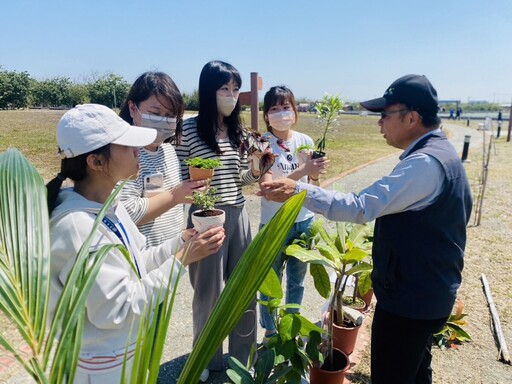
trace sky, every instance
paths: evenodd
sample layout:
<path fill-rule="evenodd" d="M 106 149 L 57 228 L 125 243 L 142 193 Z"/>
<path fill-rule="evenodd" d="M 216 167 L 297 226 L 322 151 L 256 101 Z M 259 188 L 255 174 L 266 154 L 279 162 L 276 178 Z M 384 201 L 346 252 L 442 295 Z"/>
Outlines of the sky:
<path fill-rule="evenodd" d="M 380 97 L 392 82 L 403 75 L 413 73 L 426 75 L 437 90 L 440 100 L 456 99 L 464 102 L 482 100 L 508 104 L 512 99 L 512 0 L 351 0 L 294 0 L 236 0 L 137 0 L 6 0 L 0 6 L 0 65 L 3 70 L 25 72 L 39 80 L 57 77 L 67 77 L 77 82 L 110 73 L 118 74 L 131 84 L 141 73 L 150 70 L 164 71 L 172 77 L 182 92 L 190 93 L 197 89 L 199 74 L 204 64 L 212 60 L 223 60 L 235 66 L 242 75 L 242 91 L 250 91 L 250 72 L 257 72 L 264 82 L 260 97 L 272 86 L 282 84 L 291 88 L 297 98 L 319 99 L 326 93 L 340 96 L 347 102 Z"/>

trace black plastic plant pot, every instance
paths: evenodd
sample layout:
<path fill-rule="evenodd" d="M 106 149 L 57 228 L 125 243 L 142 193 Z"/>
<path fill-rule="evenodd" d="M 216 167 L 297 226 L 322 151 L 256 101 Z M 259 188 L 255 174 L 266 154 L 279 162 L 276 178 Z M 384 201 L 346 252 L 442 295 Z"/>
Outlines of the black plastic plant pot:
<path fill-rule="evenodd" d="M 320 158 L 325 156 L 326 154 L 325 152 L 321 151 L 313 151 L 312 156 L 311 158 L 314 159 Z"/>

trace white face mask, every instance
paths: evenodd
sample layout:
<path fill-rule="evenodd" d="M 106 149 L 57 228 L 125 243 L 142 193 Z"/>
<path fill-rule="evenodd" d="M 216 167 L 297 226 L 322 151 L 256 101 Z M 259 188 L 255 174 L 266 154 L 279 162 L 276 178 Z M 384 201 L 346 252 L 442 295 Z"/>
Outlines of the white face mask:
<path fill-rule="evenodd" d="M 176 130 L 177 120 L 175 117 L 168 117 L 149 114 L 143 114 L 139 111 L 141 118 L 141 123 L 142 127 L 152 128 L 157 130 L 157 135 L 155 141 L 152 143 L 156 145 L 161 145 L 164 141 L 175 135 Z"/>
<path fill-rule="evenodd" d="M 216 95 L 217 109 L 219 114 L 223 116 L 223 117 L 227 117 L 230 116 L 234 109 L 235 109 L 238 98 L 237 97 Z"/>
<path fill-rule="evenodd" d="M 268 114 L 269 124 L 272 128 L 278 131 L 285 131 L 289 129 L 295 122 L 295 113 L 292 111 L 282 111 Z"/>

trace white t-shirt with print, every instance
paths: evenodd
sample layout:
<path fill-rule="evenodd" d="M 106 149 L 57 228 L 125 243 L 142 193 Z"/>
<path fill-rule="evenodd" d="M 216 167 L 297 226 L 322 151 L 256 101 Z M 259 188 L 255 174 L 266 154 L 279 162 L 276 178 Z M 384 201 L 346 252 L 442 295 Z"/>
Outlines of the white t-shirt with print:
<path fill-rule="evenodd" d="M 299 167 L 298 158 L 295 152 L 296 148 L 302 145 L 314 145 L 312 139 L 308 136 L 299 132 L 293 131 L 291 139 L 283 142 L 284 146 L 290 150 L 286 151 L 277 144 L 277 138 L 269 132 L 263 135 L 270 140 L 272 152 L 278 155 L 271 169 L 273 179 L 284 177 L 288 177 L 290 173 Z M 261 200 L 260 213 L 261 217 L 260 222 L 265 225 L 275 214 L 284 203 L 270 201 L 262 197 Z M 295 222 L 301 222 L 315 215 L 306 208 L 302 208 Z M 305 176 L 298 181 L 307 182 L 307 176 Z"/>

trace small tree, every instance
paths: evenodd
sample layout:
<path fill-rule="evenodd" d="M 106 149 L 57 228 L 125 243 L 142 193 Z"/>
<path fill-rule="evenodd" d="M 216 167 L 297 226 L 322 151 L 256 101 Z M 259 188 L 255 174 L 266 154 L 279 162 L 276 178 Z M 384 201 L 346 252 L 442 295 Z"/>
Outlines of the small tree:
<path fill-rule="evenodd" d="M 323 133 L 321 137 L 316 141 L 317 151 L 324 153 L 326 142 L 326 137 L 327 133 L 331 126 L 337 122 L 339 114 L 343 107 L 343 103 L 339 96 L 334 96 L 327 94 L 325 94 L 321 102 L 317 102 L 315 106 L 318 111 L 318 117 L 323 125 Z"/>

